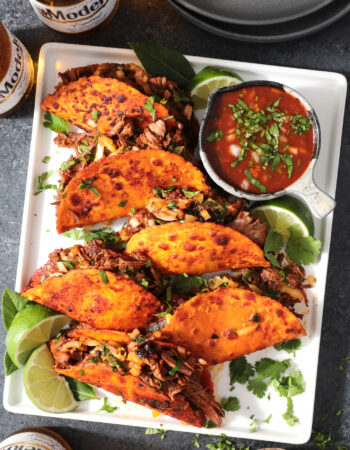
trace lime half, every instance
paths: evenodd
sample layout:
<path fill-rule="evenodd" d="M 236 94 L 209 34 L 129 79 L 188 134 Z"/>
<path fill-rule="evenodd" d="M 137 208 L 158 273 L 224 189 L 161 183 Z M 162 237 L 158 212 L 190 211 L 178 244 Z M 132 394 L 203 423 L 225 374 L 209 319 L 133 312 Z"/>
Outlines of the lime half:
<path fill-rule="evenodd" d="M 217 68 L 208 66 L 203 69 L 190 80 L 187 85 L 187 90 L 191 93 L 194 103 L 196 109 L 201 109 L 206 107 L 207 102 L 210 92 L 217 88 L 226 86 L 235 85 L 243 81 L 239 75 L 234 72 L 225 71 Z"/>
<path fill-rule="evenodd" d="M 10 357 L 14 364 L 19 368 L 23 366 L 33 350 L 45 342 L 49 341 L 52 337 L 56 336 L 61 329 L 69 322 L 69 318 L 50 309 L 38 304 L 39 305 L 30 305 L 17 313 L 8 331 L 6 338 L 6 347 Z"/>
<path fill-rule="evenodd" d="M 287 239 L 289 238 L 290 234 L 288 228 L 293 225 L 296 225 L 302 233 L 302 236 L 313 236 L 314 232 L 314 223 L 311 212 L 305 204 L 296 198 L 288 196 L 285 196 L 258 204 L 249 210 L 253 217 L 258 218 L 262 221 L 267 222 L 273 230 L 277 231 Z"/>
<path fill-rule="evenodd" d="M 41 410 L 52 413 L 62 413 L 71 411 L 77 407 L 78 403 L 74 398 L 73 394 L 69 387 L 68 383 L 65 378 L 57 373 L 53 368 L 54 360 L 46 344 L 43 344 L 33 352 L 25 366 L 24 373 L 24 384 L 26 392 L 31 401 Z"/>

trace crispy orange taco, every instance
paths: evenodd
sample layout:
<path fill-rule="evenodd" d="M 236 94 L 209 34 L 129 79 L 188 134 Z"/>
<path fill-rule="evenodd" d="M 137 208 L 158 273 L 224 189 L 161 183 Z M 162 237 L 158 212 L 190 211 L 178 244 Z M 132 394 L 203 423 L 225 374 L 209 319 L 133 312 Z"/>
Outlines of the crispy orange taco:
<path fill-rule="evenodd" d="M 173 117 L 169 117 L 167 107 L 153 100 L 149 105 L 150 97 L 141 93 L 140 91 L 124 82 L 116 79 L 93 75 L 88 77 L 83 77 L 59 87 L 56 92 L 47 96 L 41 104 L 41 109 L 53 113 L 90 133 L 113 135 L 115 126 L 119 120 L 125 116 L 139 118 L 139 127 L 144 128 L 158 119 L 166 119 L 167 127 L 176 128 L 178 123 Z"/>
<path fill-rule="evenodd" d="M 179 223 L 173 222 L 144 229 L 132 236 L 126 247 L 126 251 L 130 254 L 136 251 L 145 253 L 163 274 L 197 274 L 235 268 L 258 267 L 270 267 L 269 262 L 265 259 L 263 250 L 247 237 L 231 228 L 213 223 L 191 222 Z"/>
<path fill-rule="evenodd" d="M 25 290 L 22 295 L 28 299 L 44 305 L 54 310 L 61 312 L 74 319 L 100 329 L 109 329 L 127 331 L 136 327 L 143 328 L 147 326 L 153 314 L 159 312 L 161 304 L 153 295 L 138 284 L 131 280 L 112 272 L 93 269 L 76 269 L 57 277 L 53 276 L 32 288 Z"/>
<path fill-rule="evenodd" d="M 145 207 L 153 196 L 153 189 L 157 187 L 166 188 L 172 186 L 185 187 L 191 190 L 203 192 L 210 190 L 205 182 L 204 175 L 195 166 L 178 155 L 166 151 L 153 149 L 128 152 L 103 158 L 91 164 L 76 175 L 69 183 L 62 194 L 62 198 L 57 215 L 57 231 L 61 233 L 73 228 L 127 216 L 132 208 L 139 209 Z"/>
<path fill-rule="evenodd" d="M 198 356 L 204 358 L 209 364 L 215 364 L 231 360 L 267 347 L 282 343 L 282 342 L 306 335 L 305 330 L 295 315 L 280 303 L 268 297 L 262 296 L 246 289 L 220 288 L 212 292 L 197 295 L 179 307 L 163 329 L 162 334 L 169 338 L 171 342 L 184 346 Z"/>
<path fill-rule="evenodd" d="M 160 412 L 197 427 L 203 426 L 206 416 L 219 426 L 224 413 L 221 407 L 214 399 L 212 395 L 212 385 L 205 361 L 199 360 L 183 347 L 151 337 L 141 336 L 137 330 L 129 334 L 105 331 L 101 332 L 84 327 L 78 326 L 59 338 L 51 341 L 49 346 L 55 361 L 55 370 L 59 373 L 102 388 L 114 394 L 121 395 L 125 400 L 134 402 Z"/>

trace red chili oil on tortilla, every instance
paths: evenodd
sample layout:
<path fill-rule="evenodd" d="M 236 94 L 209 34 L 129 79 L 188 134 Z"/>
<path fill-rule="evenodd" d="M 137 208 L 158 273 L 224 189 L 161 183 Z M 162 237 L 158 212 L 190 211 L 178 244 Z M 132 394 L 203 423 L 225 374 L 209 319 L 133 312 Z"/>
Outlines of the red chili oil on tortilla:
<path fill-rule="evenodd" d="M 307 169 L 314 155 L 316 141 L 311 119 L 306 107 L 292 94 L 271 86 L 249 86 L 238 90 L 226 92 L 218 96 L 206 125 L 205 134 L 205 149 L 210 163 L 215 172 L 229 184 L 241 190 L 255 194 L 272 193 L 283 189 L 296 181 Z"/>

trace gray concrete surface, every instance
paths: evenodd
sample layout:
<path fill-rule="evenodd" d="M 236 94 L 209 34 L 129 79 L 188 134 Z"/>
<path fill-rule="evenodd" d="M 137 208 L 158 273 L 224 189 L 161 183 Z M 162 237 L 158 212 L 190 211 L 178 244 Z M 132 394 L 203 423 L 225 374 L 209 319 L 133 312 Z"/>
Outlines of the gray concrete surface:
<path fill-rule="evenodd" d="M 8 1 L 0 0 L 0 18 L 25 44 L 36 62 L 41 45 L 46 42 L 55 41 L 119 47 L 126 47 L 129 40 L 154 40 L 189 54 L 245 61 L 341 72 L 349 78 L 350 72 L 350 14 L 328 28 L 311 36 L 295 41 L 265 45 L 234 42 L 208 34 L 187 22 L 163 0 L 122 0 L 118 13 L 108 28 L 89 38 L 65 36 L 47 28 L 39 22 L 27 0 Z M 350 363 L 344 361 L 345 371 L 339 370 L 339 358 L 349 355 L 349 307 L 350 275 L 349 265 L 350 217 L 350 153 L 349 101 L 347 103 L 337 193 L 337 207 L 335 213 L 328 275 L 316 396 L 314 428 L 330 431 L 336 445 L 350 445 L 349 401 L 350 397 L 349 378 Z M 20 111 L 8 118 L 0 119 L 0 151 L 1 157 L 0 180 L 0 234 L 1 238 L 0 265 L 0 290 L 6 287 L 14 287 L 27 166 L 31 134 L 34 92 Z M 0 405 L 0 438 L 22 427 L 45 426 L 53 428 L 64 436 L 75 450 L 150 449 L 193 449 L 192 435 L 169 432 L 163 441 L 159 436 L 145 436 L 144 429 L 40 417 L 10 414 Z M 237 446 L 248 445 L 254 450 L 265 446 L 257 441 L 242 441 L 233 439 Z M 300 446 L 280 445 L 284 448 L 316 449 L 316 443 L 310 443 Z M 4 351 L 5 331 L 0 325 L 1 355 Z M 199 441 L 204 449 L 205 444 L 219 439 L 201 437 Z M 0 392 L 2 392 L 3 374 L 1 369 L 0 382 Z M 328 419 L 322 422 L 321 418 L 325 413 L 329 414 Z M 343 411 L 336 417 L 337 410 Z"/>

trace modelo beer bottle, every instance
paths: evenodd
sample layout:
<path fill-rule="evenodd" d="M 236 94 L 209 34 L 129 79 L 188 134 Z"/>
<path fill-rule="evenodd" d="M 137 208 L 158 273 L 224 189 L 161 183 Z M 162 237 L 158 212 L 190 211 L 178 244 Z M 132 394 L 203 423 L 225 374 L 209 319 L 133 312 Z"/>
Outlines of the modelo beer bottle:
<path fill-rule="evenodd" d="M 49 27 L 57 31 L 69 34 L 79 34 L 94 30 L 101 29 L 108 25 L 113 18 L 119 5 L 119 0 L 29 0 L 40 20 Z"/>
<path fill-rule="evenodd" d="M 32 60 L 27 50 L 18 38 L 16 38 L 0 21 L 0 118 L 11 113 L 20 107 L 22 103 L 26 100 L 30 93 L 34 82 L 34 70 Z"/>
<path fill-rule="evenodd" d="M 27 428 L 18 431 L 10 435 L 2 441 L 0 443 L 0 450 L 72 450 L 68 443 L 60 436 L 52 430 L 45 428 Z"/>

